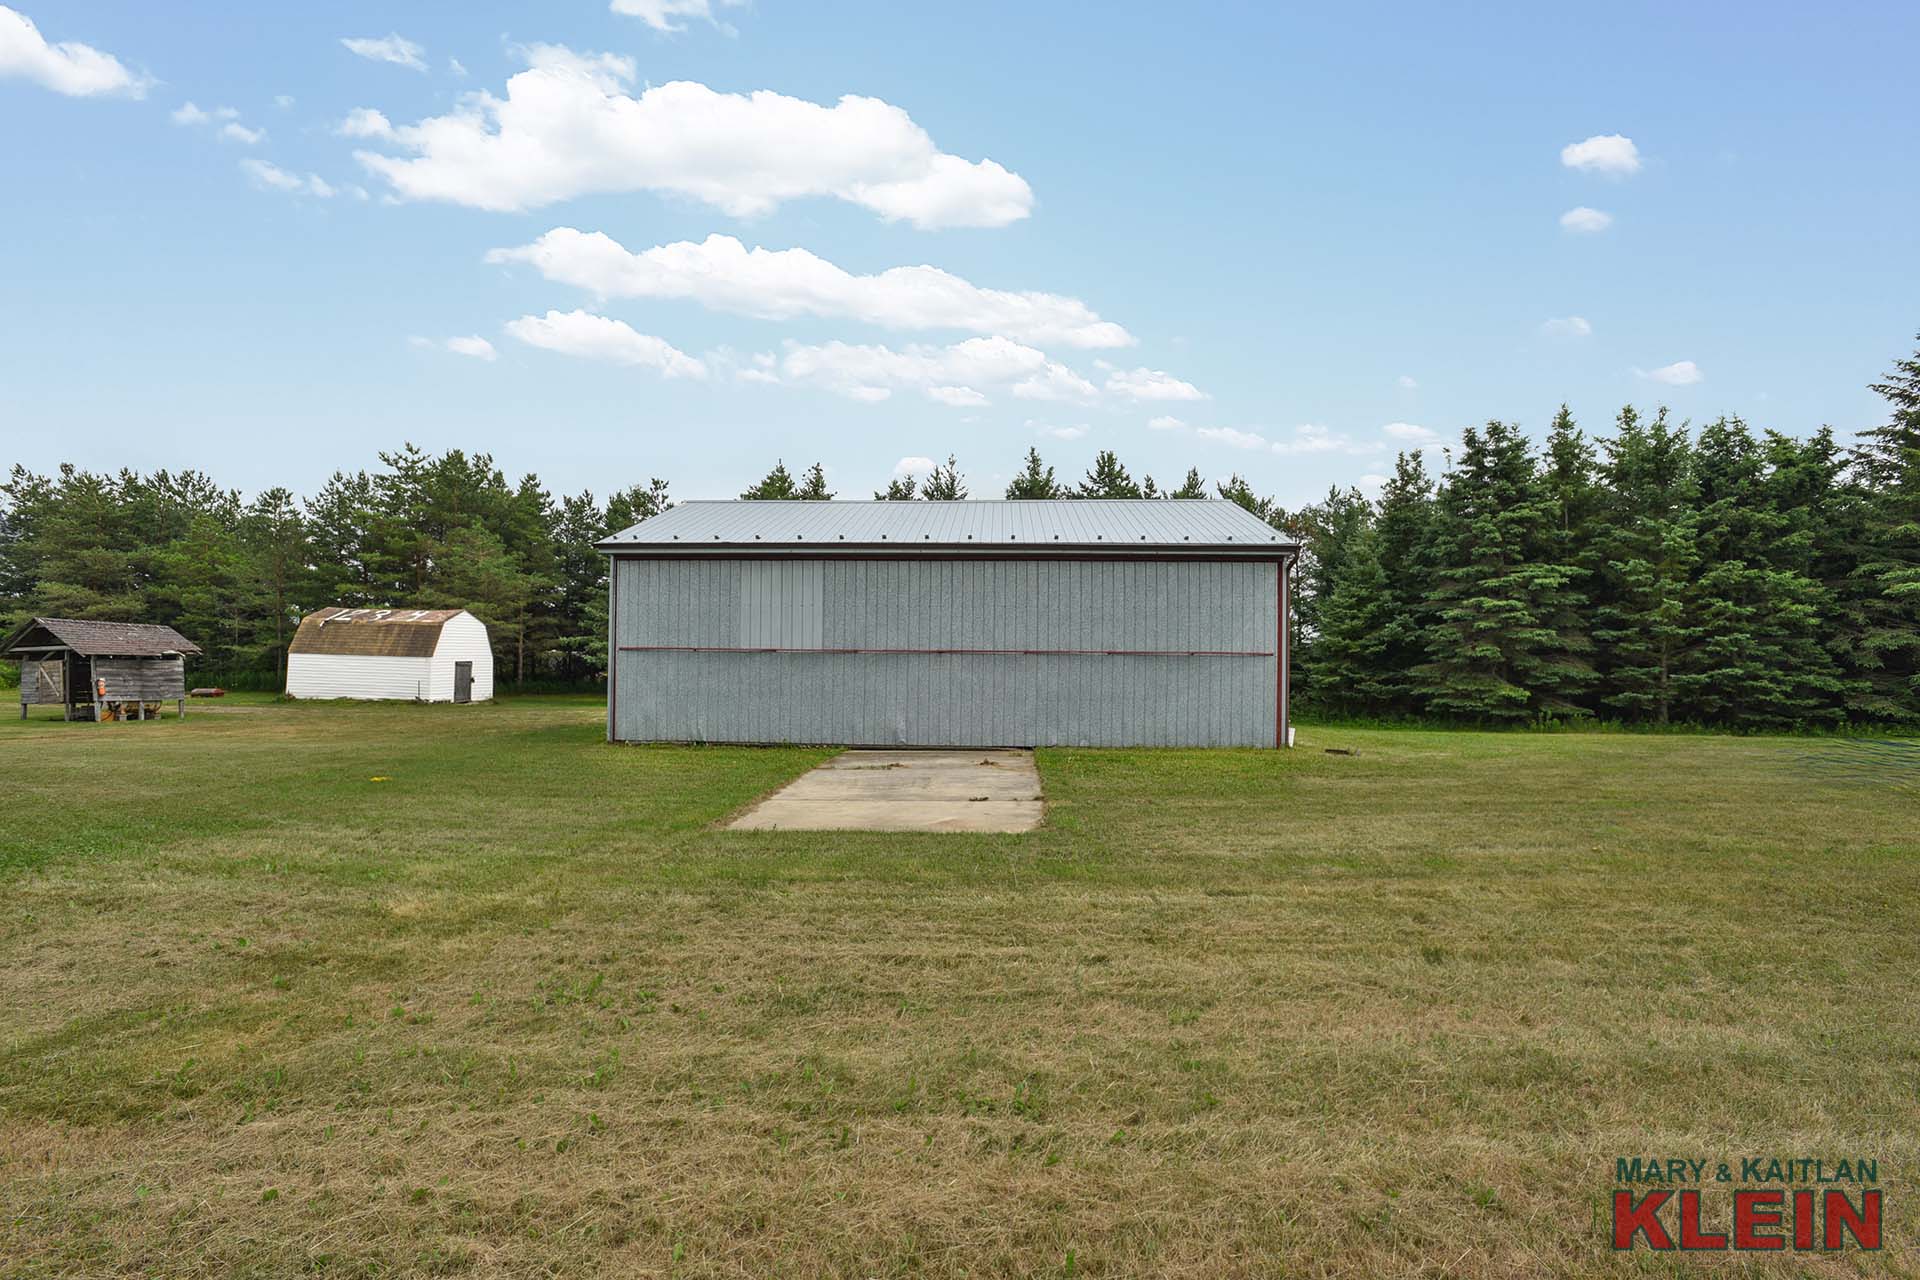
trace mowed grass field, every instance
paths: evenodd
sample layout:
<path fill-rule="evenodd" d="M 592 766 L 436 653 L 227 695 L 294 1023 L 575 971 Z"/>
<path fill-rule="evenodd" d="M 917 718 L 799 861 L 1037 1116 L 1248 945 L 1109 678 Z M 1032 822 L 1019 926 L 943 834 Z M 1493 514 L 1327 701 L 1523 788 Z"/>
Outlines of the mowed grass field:
<path fill-rule="evenodd" d="M 1920 795 L 1913 773 L 1858 744 L 1785 739 L 1303 730 L 1294 752 L 1042 751 L 1049 815 L 1041 831 L 1015 836 L 729 833 L 715 823 L 825 757 L 821 750 L 608 747 L 597 701 L 529 698 L 467 708 L 196 703 L 183 724 L 0 723 L 0 1274 L 201 1276 L 1535 1276 L 1695 1274 L 1703 1263 L 1610 1251 L 1605 1222 L 1616 1156 L 1878 1158 L 1888 1244 L 1879 1254 L 1723 1256 L 1718 1274 L 1913 1274 L 1920 1233 Z"/>

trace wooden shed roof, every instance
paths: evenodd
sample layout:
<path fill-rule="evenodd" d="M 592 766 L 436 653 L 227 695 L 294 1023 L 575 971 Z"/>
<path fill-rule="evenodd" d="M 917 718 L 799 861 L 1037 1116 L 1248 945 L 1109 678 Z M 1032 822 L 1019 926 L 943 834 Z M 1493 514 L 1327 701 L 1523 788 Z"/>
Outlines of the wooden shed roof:
<path fill-rule="evenodd" d="M 83 656 L 114 657 L 159 657 L 201 653 L 202 649 L 166 625 L 39 617 L 33 617 L 15 630 L 0 649 L 1 653 L 61 646 Z"/>
<path fill-rule="evenodd" d="M 302 620 L 290 644 L 288 653 L 391 657 L 428 657 L 434 654 L 443 624 L 467 611 L 459 609 L 362 608 L 328 608 L 309 615 Z"/>

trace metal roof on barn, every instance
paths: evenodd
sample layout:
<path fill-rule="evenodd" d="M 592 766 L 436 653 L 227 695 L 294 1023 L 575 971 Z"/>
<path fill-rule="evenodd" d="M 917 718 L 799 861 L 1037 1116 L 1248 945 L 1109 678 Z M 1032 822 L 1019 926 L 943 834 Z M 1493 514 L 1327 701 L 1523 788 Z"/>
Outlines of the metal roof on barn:
<path fill-rule="evenodd" d="M 201 649 L 172 628 L 164 625 L 41 617 L 35 617 L 18 627 L 0 648 L 0 653 L 10 653 L 18 649 L 64 647 L 81 656 L 98 657 L 160 657 L 202 653 Z"/>
<path fill-rule="evenodd" d="M 858 550 L 863 554 L 983 553 L 1198 554 L 1267 558 L 1296 551 L 1294 542 L 1235 503 L 1222 500 L 1079 499 L 1071 500 L 851 501 L 691 501 L 676 506 L 597 544 L 603 552 L 737 554 L 745 550 L 828 554 Z"/>
<path fill-rule="evenodd" d="M 287 649 L 290 654 L 319 654 L 388 657 L 432 657 L 445 623 L 467 611 L 457 609 L 355 608 L 328 608 L 304 617 Z"/>

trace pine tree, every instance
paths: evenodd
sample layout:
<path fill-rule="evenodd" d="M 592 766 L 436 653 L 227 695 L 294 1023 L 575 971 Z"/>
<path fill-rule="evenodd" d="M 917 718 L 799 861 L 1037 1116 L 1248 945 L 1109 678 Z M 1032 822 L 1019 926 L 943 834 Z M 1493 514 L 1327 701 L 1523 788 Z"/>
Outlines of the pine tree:
<path fill-rule="evenodd" d="M 918 488 L 916 479 L 911 473 L 890 479 L 885 490 L 874 492 L 874 499 L 878 501 L 913 501 L 918 495 Z"/>
<path fill-rule="evenodd" d="M 1097 453 L 1093 467 L 1089 470 L 1074 496 L 1080 498 L 1141 498 L 1141 491 L 1112 450 L 1103 450 Z"/>
<path fill-rule="evenodd" d="M 1415 670 L 1432 710 L 1476 721 L 1514 721 L 1585 714 L 1576 698 L 1592 678 L 1584 655 L 1592 647 L 1577 625 L 1579 599 L 1569 586 L 1577 570 L 1546 560 L 1555 509 L 1539 480 L 1525 437 L 1512 425 L 1493 420 L 1482 432 L 1469 427 L 1463 434 L 1461 458 L 1440 495 L 1435 545 L 1440 567 L 1430 605 L 1437 618 L 1425 631 L 1430 660 Z"/>
<path fill-rule="evenodd" d="M 672 507 L 669 482 L 655 476 L 644 488 L 636 484 L 613 494 L 608 500 L 605 519 L 605 527 L 608 534 L 619 533 Z"/>
<path fill-rule="evenodd" d="M 1269 496 L 1259 496 L 1252 488 L 1248 481 L 1237 473 L 1233 473 L 1227 481 L 1215 483 L 1216 492 L 1221 499 L 1233 502 L 1276 529 L 1287 528 L 1288 514 Z"/>
<path fill-rule="evenodd" d="M 835 495 L 827 489 L 822 463 L 814 463 L 798 482 L 785 467 L 783 461 L 777 461 L 775 467 L 759 482 L 740 495 L 742 500 L 827 501 Z"/>
<path fill-rule="evenodd" d="M 968 496 L 962 475 L 958 470 L 956 457 L 950 454 L 944 466 L 936 464 L 922 487 L 921 498 L 930 501 L 960 501 Z"/>
<path fill-rule="evenodd" d="M 320 598 L 326 603 L 354 607 L 382 604 L 376 584 L 372 538 L 374 495 L 371 479 L 365 471 L 353 473 L 335 472 L 316 495 L 305 503 L 306 522 L 313 548 L 314 563 L 320 579 Z"/>
<path fill-rule="evenodd" d="M 1189 468 L 1181 485 L 1167 494 L 1168 498 L 1175 500 L 1205 500 L 1208 496 L 1205 483 L 1197 468 Z"/>
<path fill-rule="evenodd" d="M 304 520 L 291 492 L 280 486 L 263 491 L 249 507 L 241 527 L 272 630 L 270 646 L 276 683 L 284 675 L 286 642 L 306 603 L 312 602 L 311 548 Z"/>
<path fill-rule="evenodd" d="M 798 500 L 799 491 L 790 472 L 785 468 L 783 460 L 778 460 L 774 468 L 760 481 L 741 493 L 740 499 L 754 501 L 779 500 Z"/>
<path fill-rule="evenodd" d="M 1602 703 L 1629 718 L 1665 724 L 1672 720 L 1676 698 L 1674 680 L 1700 633 L 1688 614 L 1698 562 L 1689 443 L 1685 429 L 1672 427 L 1663 408 L 1648 426 L 1630 406 L 1622 409 L 1614 437 L 1603 441 L 1606 500 L 1594 533 L 1600 564 L 1593 635 L 1601 647 Z"/>
<path fill-rule="evenodd" d="M 1030 446 L 1022 471 L 1009 483 L 1005 495 L 1010 500 L 1039 500 L 1060 498 L 1066 495 L 1056 480 L 1054 467 L 1044 465 L 1035 448 Z"/>
<path fill-rule="evenodd" d="M 798 499 L 804 501 L 828 501 L 833 499 L 834 493 L 827 489 L 823 465 L 817 462 L 808 469 L 797 493 Z"/>

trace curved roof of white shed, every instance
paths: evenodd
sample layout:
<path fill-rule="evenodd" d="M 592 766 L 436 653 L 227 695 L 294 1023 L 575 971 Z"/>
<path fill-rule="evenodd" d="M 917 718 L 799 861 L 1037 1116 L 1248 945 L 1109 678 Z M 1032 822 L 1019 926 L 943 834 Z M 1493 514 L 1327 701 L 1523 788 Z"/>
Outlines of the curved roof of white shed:
<path fill-rule="evenodd" d="M 695 501 L 683 503 L 604 540 L 597 548 L 608 553 L 727 555 L 755 552 L 819 555 L 856 552 L 865 555 L 1070 553 L 1074 555 L 1225 555 L 1237 558 L 1276 558 L 1298 550 L 1292 540 L 1232 502 L 1222 500 L 1078 499 L 1064 500 L 858 501 Z"/>
<path fill-rule="evenodd" d="M 303 617 L 288 647 L 288 653 L 408 658 L 433 656 L 445 624 L 467 613 L 464 609 L 417 609 L 401 607 L 336 607 L 321 610 Z"/>

